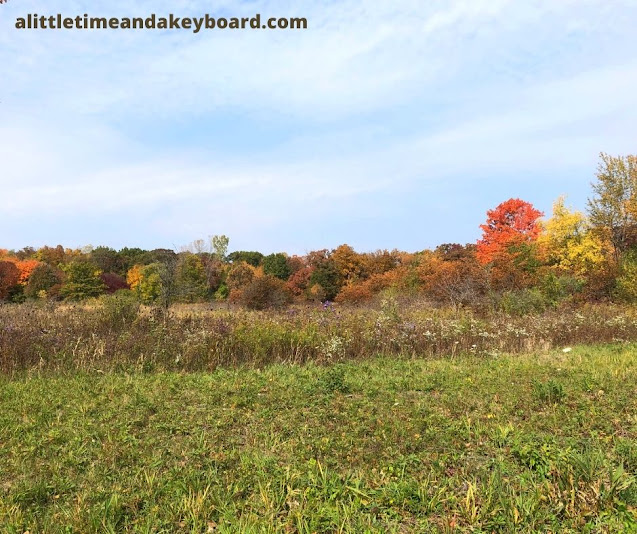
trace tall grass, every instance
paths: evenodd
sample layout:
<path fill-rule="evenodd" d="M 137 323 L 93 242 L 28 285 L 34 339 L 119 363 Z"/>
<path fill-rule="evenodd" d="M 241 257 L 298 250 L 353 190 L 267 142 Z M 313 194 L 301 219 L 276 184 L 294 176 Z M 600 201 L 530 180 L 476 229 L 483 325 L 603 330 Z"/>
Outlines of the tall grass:
<path fill-rule="evenodd" d="M 398 306 L 394 301 L 386 301 L 377 309 L 296 308 L 281 312 L 209 311 L 164 312 L 156 309 L 139 310 L 139 305 L 125 299 L 109 298 L 88 306 L 37 305 L 29 304 L 0 306 L 0 372 L 11 373 L 32 369 L 53 370 L 110 370 L 135 368 L 143 371 L 162 370 L 212 370 L 220 366 L 261 366 L 275 362 L 302 363 L 309 361 L 322 363 L 365 358 L 378 354 L 417 357 L 448 356 L 471 353 L 479 355 L 545 350 L 566 345 L 637 340 L 637 315 L 634 309 L 598 305 L 575 310 L 553 311 L 522 317 L 496 313 L 482 318 L 469 311 L 440 310 L 415 306 Z"/>

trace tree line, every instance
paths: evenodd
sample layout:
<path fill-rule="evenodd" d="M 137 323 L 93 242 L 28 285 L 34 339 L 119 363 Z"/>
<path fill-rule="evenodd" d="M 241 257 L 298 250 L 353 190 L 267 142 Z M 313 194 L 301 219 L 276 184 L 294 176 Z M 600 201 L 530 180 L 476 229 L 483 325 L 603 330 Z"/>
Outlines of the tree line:
<path fill-rule="evenodd" d="M 613 156 L 602 153 L 585 214 L 568 208 L 563 197 L 555 201 L 551 216 L 547 218 L 528 201 L 512 198 L 487 211 L 487 220 L 481 225 L 482 235 L 476 244 L 443 244 L 434 249 L 410 253 L 396 250 L 359 253 L 346 243 L 332 250 L 317 250 L 301 256 L 276 253 L 265 255 L 257 251 L 228 251 L 229 239 L 221 234 L 195 241 L 181 250 L 93 247 L 70 249 L 62 247 L 23 248 L 17 251 L 0 250 L 0 300 L 20 302 L 30 299 L 82 300 L 122 291 L 144 303 L 167 307 L 174 302 L 228 301 L 258 309 L 284 306 L 292 302 L 327 301 L 363 303 L 386 289 L 408 294 L 422 294 L 434 301 L 455 306 L 482 305 L 495 300 L 504 308 L 553 306 L 565 300 L 581 301 L 617 300 L 637 302 L 637 156 Z"/>

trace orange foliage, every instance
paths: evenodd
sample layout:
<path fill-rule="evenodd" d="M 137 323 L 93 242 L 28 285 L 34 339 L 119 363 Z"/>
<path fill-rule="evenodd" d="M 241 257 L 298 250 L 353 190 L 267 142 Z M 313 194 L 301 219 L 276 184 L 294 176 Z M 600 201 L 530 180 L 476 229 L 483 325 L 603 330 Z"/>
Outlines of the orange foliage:
<path fill-rule="evenodd" d="M 36 260 L 24 260 L 22 261 L 17 261 L 16 265 L 20 272 L 19 281 L 20 285 L 26 285 L 32 272 L 42 263 Z"/>
<path fill-rule="evenodd" d="M 514 246 L 532 243 L 538 238 L 541 228 L 537 221 L 543 214 L 529 203 L 518 199 L 510 199 L 498 205 L 494 210 L 487 211 L 487 222 L 479 227 L 483 230 L 483 238 L 477 242 L 477 258 L 482 264 L 490 263 L 503 254 L 507 254 L 509 249 Z"/>
<path fill-rule="evenodd" d="M 311 276 L 314 269 L 313 267 L 303 267 L 291 275 L 286 284 L 288 288 L 292 293 L 293 295 L 298 297 L 303 295 L 308 290 Z"/>
<path fill-rule="evenodd" d="M 365 283 L 363 284 L 349 285 L 342 288 L 335 298 L 335 301 L 341 303 L 352 303 L 357 304 L 368 300 L 372 298 L 373 294 L 368 285 Z"/>

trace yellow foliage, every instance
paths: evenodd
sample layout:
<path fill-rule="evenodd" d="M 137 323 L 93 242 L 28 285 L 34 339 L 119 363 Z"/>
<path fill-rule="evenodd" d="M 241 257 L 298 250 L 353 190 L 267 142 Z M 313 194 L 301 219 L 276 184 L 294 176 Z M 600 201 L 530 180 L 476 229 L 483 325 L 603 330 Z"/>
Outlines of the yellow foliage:
<path fill-rule="evenodd" d="M 135 265 L 128 271 L 126 279 L 127 283 L 132 290 L 134 290 L 138 287 L 141 282 L 142 278 L 142 273 L 143 265 Z"/>
<path fill-rule="evenodd" d="M 604 264 L 606 260 L 605 251 L 608 246 L 599 236 L 591 231 L 587 220 L 581 212 L 569 210 L 564 203 L 564 198 L 560 197 L 553 205 L 553 215 L 549 220 L 543 223 L 543 231 L 539 238 L 538 243 L 548 262 L 561 269 L 569 271 L 578 276 L 587 276 Z"/>

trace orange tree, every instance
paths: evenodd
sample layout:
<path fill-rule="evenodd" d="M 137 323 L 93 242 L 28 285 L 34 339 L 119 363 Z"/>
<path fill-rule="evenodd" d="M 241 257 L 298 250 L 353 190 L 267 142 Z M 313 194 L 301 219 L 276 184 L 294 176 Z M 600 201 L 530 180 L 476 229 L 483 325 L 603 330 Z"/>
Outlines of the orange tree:
<path fill-rule="evenodd" d="M 537 221 L 544 214 L 535 208 L 528 202 L 518 199 L 510 199 L 498 205 L 495 209 L 487 211 L 487 222 L 479 227 L 483 230 L 483 237 L 478 241 L 476 249 L 476 256 L 479 262 L 490 267 L 492 284 L 499 289 L 519 289 L 530 285 L 538 266 L 535 250 L 535 243 L 541 232 L 541 227 Z"/>

